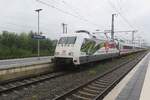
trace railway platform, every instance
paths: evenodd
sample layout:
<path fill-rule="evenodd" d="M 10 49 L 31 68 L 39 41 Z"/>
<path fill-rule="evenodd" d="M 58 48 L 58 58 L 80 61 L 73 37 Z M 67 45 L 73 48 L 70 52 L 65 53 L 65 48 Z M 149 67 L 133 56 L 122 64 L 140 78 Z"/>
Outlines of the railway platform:
<path fill-rule="evenodd" d="M 133 70 L 129 72 L 128 75 L 124 76 L 126 77 L 122 79 L 123 80 L 118 83 L 120 84 L 118 84 L 114 87 L 109 94 L 105 96 L 104 100 L 149 100 L 150 96 L 149 92 L 150 88 L 150 53 L 149 53 L 132 69 Z"/>
<path fill-rule="evenodd" d="M 22 77 L 26 77 L 26 76 L 39 74 L 49 71 L 53 70 L 53 67 L 51 67 L 52 65 L 51 60 L 52 56 L 47 56 L 43 57 L 40 57 L 40 60 L 39 57 L 22 58 L 18 59 L 14 59 L 0 60 L 0 82 L 1 82 L 14 79 Z"/>
<path fill-rule="evenodd" d="M 51 58 L 54 58 L 51 56 L 47 56 L 43 57 L 40 57 L 40 60 L 39 57 L 35 57 L 23 58 L 14 59 L 0 60 L 0 70 L 4 70 L 11 69 L 19 67 L 29 66 L 30 65 L 42 63 L 51 62 Z"/>

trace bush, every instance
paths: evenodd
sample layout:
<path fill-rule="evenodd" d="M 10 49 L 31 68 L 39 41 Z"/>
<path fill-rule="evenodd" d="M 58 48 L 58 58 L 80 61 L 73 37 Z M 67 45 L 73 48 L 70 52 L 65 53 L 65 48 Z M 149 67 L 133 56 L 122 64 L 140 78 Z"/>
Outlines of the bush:
<path fill-rule="evenodd" d="M 32 35 L 37 34 L 32 32 L 32 31 L 28 33 L 21 33 L 20 35 L 18 34 L 6 31 L 3 31 L 0 35 L 0 59 L 16 58 L 25 57 L 37 56 L 37 40 L 33 39 L 32 40 Z M 52 40 L 51 40 L 47 38 L 48 39 L 40 40 L 40 55 L 43 56 L 53 55 L 55 47 L 55 46 Z"/>

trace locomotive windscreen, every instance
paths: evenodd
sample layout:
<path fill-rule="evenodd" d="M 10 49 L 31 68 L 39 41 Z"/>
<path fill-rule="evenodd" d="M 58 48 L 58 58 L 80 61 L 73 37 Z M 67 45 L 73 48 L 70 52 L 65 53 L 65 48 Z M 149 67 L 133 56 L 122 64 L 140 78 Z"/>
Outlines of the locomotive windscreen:
<path fill-rule="evenodd" d="M 74 44 L 76 40 L 76 37 L 61 37 L 58 43 L 59 44 Z"/>

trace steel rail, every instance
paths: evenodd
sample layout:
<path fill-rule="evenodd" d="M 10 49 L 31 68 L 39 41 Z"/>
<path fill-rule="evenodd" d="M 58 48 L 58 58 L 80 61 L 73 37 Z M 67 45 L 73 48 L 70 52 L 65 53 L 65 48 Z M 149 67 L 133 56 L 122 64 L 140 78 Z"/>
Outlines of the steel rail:
<path fill-rule="evenodd" d="M 65 72 L 51 72 L 53 73 L 45 74 L 40 76 L 32 77 L 19 80 L 21 79 L 19 79 L 15 81 L 11 81 L 7 83 L 4 83 L 0 84 L 0 95 L 4 94 L 5 93 L 11 92 L 11 91 L 19 89 L 25 87 L 39 83 L 47 80 L 56 78 L 62 76 L 66 75 L 67 74 L 69 73 Z"/>
<path fill-rule="evenodd" d="M 118 82 L 133 68 L 134 68 L 134 67 L 146 54 L 145 52 L 141 57 L 141 54 L 136 57 L 135 59 L 131 59 L 109 70 L 103 74 L 91 80 L 86 83 L 83 84 L 76 88 L 72 89 L 72 90 L 61 95 L 53 99 L 54 100 L 99 100 L 103 99 L 112 88 L 117 85 Z M 122 73 L 120 72 L 121 68 L 123 68 L 125 69 L 122 69 Z M 116 75 L 118 74 L 118 77 L 117 75 L 116 77 L 114 73 L 118 73 Z M 94 86 L 96 87 L 91 87 L 93 86 L 92 84 L 96 85 Z M 127 66 L 128 64 L 128 67 L 127 68 L 123 66 Z M 99 83 L 100 84 L 95 84 L 95 83 Z M 96 89 L 91 89 L 91 88 L 95 88 Z M 112 74 L 113 78 L 111 76 Z M 90 89 L 89 87 L 90 85 Z M 86 92 L 85 90 L 86 88 Z M 118 72 L 117 71 L 118 69 Z M 96 93 L 93 93 L 94 92 Z"/>

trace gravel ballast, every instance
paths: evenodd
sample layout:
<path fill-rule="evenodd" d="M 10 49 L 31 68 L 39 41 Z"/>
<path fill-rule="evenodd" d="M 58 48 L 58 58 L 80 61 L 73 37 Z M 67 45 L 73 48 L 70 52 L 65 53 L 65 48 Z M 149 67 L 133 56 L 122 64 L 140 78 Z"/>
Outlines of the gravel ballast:
<path fill-rule="evenodd" d="M 22 89 L 23 90 L 17 90 L 12 92 L 8 94 L 2 94 L 4 95 L 0 96 L 0 100 L 51 100 L 57 96 L 62 94 L 90 80 L 103 73 L 109 69 L 118 65 L 123 62 L 128 60 L 131 59 L 135 58 L 139 53 L 138 54 L 134 54 L 126 56 L 119 58 L 115 58 L 111 60 L 106 61 L 100 61 L 95 64 L 89 68 L 85 68 L 90 66 L 88 65 L 83 65 L 85 66 L 80 68 L 82 69 L 77 69 L 76 71 L 72 71 L 72 73 L 67 75 L 63 76 L 53 79 L 45 81 L 41 83 L 36 84 Z"/>

